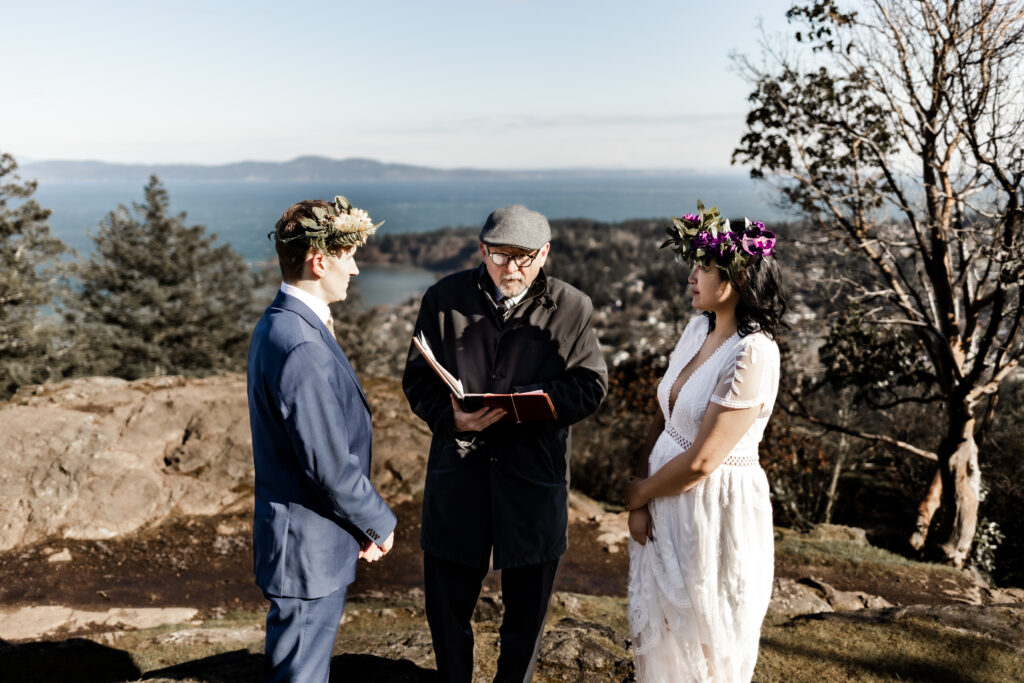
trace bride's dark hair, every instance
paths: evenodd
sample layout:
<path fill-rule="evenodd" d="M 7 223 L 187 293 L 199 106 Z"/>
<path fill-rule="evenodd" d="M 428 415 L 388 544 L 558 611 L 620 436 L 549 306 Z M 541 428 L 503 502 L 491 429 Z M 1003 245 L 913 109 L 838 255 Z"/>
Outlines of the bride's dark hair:
<path fill-rule="evenodd" d="M 774 257 L 768 256 L 758 259 L 743 269 L 738 271 L 717 269 L 720 277 L 728 279 L 739 295 L 739 301 L 736 308 L 737 328 L 741 337 L 756 331 L 761 331 L 774 340 L 780 331 L 789 327 L 782 319 L 787 309 L 787 298 L 783 287 L 779 270 Z M 704 312 L 710 319 L 711 330 L 715 327 L 715 313 Z"/>

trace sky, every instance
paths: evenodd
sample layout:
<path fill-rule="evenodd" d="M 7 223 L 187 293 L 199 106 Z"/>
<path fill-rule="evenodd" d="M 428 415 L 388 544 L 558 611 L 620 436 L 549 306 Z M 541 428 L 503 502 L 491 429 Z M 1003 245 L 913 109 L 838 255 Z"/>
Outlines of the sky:
<path fill-rule="evenodd" d="M 790 32 L 783 15 L 793 0 L 661 0 L 626 3 L 601 0 L 349 1 L 236 2 L 194 1 L 56 2 L 40 0 L 5 6 L 0 54 L 4 106 L 0 107 L 0 149 L 20 160 L 87 159 L 129 163 L 225 163 L 244 160 L 283 161 L 310 154 L 339 158 L 358 157 L 443 168 L 604 168 L 729 170 L 731 152 L 742 134 L 750 87 L 729 57 L 734 52 L 759 55 L 762 31 L 772 36 Z"/>

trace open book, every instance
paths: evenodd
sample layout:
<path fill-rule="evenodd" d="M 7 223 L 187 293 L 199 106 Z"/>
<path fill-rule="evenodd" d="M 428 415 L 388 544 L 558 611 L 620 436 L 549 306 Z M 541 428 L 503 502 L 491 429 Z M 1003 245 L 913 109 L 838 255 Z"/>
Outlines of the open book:
<path fill-rule="evenodd" d="M 540 390 L 508 394 L 466 394 L 460 381 L 439 363 L 422 332 L 413 338 L 413 342 L 424 358 L 448 387 L 451 392 L 467 412 L 472 412 L 484 407 L 503 408 L 507 414 L 500 420 L 516 422 L 554 420 L 558 416 L 548 394 Z"/>

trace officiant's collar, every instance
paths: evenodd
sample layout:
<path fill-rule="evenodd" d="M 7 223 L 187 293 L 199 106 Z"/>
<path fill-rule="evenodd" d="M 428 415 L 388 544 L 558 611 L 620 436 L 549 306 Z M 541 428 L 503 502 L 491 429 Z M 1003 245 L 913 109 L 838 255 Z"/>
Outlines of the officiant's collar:
<path fill-rule="evenodd" d="M 524 302 L 538 297 L 546 307 L 555 307 L 555 304 L 548 291 L 546 273 L 542 268 L 528 289 L 516 297 L 511 298 L 514 303 L 511 308 L 517 308 Z M 477 286 L 495 309 L 502 310 L 507 309 L 503 302 L 506 297 L 502 296 L 488 273 L 485 265 L 481 264 L 477 269 Z"/>

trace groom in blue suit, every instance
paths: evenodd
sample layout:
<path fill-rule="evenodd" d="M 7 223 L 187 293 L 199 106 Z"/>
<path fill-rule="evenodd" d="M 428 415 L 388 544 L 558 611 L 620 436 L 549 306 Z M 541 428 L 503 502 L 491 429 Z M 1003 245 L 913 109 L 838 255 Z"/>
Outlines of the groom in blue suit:
<path fill-rule="evenodd" d="M 333 336 L 333 323 L 328 304 L 346 299 L 349 278 L 358 274 L 354 253 L 376 229 L 365 212 L 351 206 L 343 196 L 333 202 L 304 201 L 287 208 L 270 236 L 274 240 L 283 279 L 280 291 L 253 331 L 248 358 L 248 397 L 255 469 L 254 566 L 256 582 L 270 603 L 266 627 L 266 681 L 328 681 L 331 653 L 345 603 L 347 587 L 355 578 L 357 558 L 374 562 L 390 550 L 397 519 L 369 481 L 372 432 L 369 405 L 354 370 Z"/>

